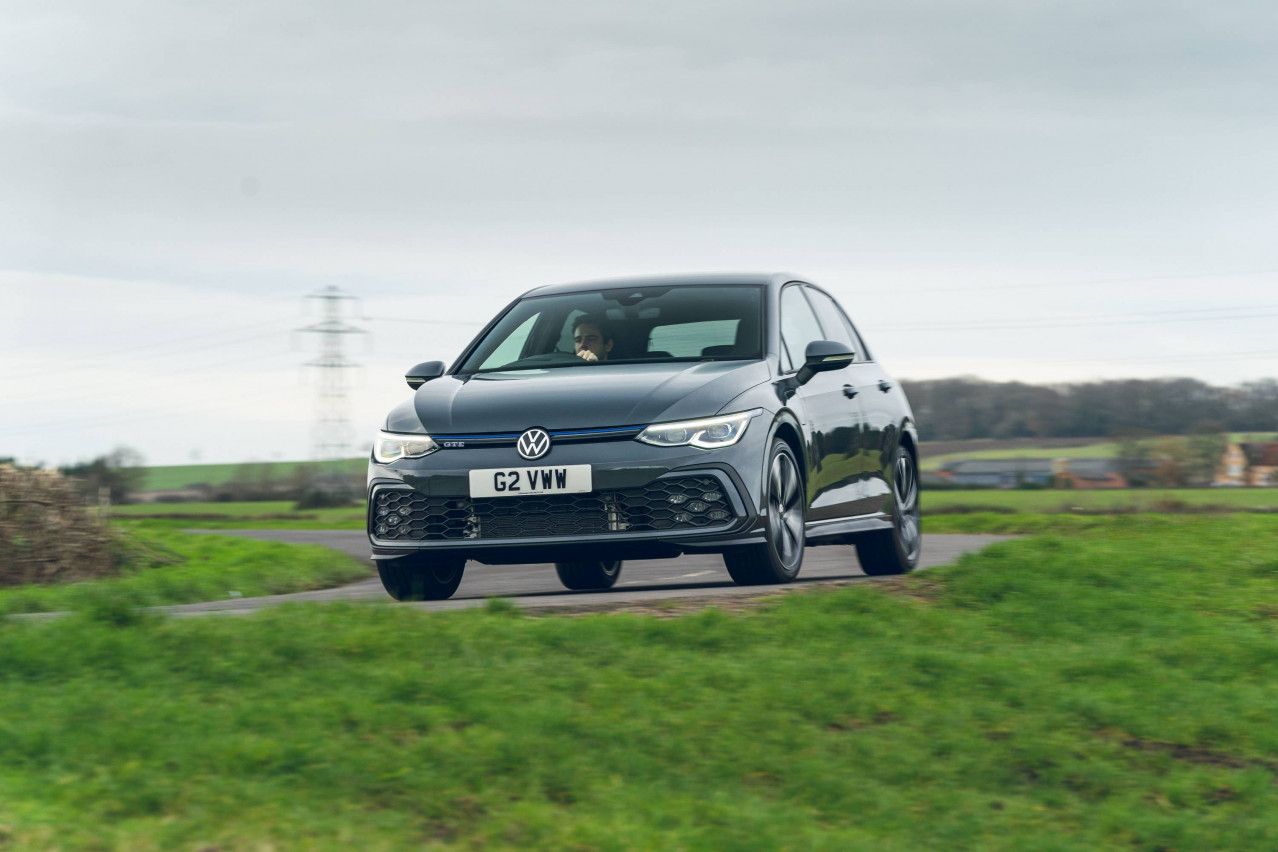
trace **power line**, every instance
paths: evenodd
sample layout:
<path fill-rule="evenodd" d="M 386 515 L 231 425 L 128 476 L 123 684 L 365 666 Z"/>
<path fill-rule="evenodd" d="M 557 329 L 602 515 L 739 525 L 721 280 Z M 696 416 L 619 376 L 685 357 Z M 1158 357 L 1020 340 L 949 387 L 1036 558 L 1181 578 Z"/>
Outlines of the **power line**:
<path fill-rule="evenodd" d="M 1278 311 L 1253 312 L 1213 315 L 1151 317 L 1147 315 L 1098 315 L 1090 321 L 1083 317 L 1063 321 L 1037 317 L 1013 318 L 992 322 L 949 322 L 917 324 L 883 324 L 875 327 L 883 329 L 925 331 L 930 330 L 1026 330 L 1056 328 L 1078 328 L 1123 325 L 1140 325 L 1231 320 L 1245 320 L 1278 316 Z M 1120 318 L 1143 316 L 1147 318 Z"/>
<path fill-rule="evenodd" d="M 123 377 L 94 382 L 91 389 L 83 390 L 77 389 L 74 398 L 77 403 L 88 400 L 119 395 L 122 389 L 127 388 L 133 397 L 142 392 L 150 393 L 186 386 L 188 380 L 156 384 L 138 381 L 135 377 Z M 165 372 L 164 378 L 188 375 L 217 368 L 248 363 L 260 364 L 269 359 L 281 359 L 291 355 L 286 349 L 275 352 L 256 352 L 251 355 L 200 363 Z M 1 404 L 25 404 L 66 400 L 67 394 L 63 391 L 42 396 L 17 397 L 9 396 Z"/>
<path fill-rule="evenodd" d="M 216 312 L 203 311 L 193 314 L 165 319 L 129 330 L 130 336 L 135 336 L 145 331 L 157 328 L 172 329 L 194 321 L 207 322 L 211 319 L 237 313 L 240 309 L 230 308 Z M 123 350 L 108 350 L 95 353 L 97 357 L 107 356 L 171 342 L 184 342 L 194 337 L 184 336 L 134 347 L 128 347 Z M 28 342 L 0 347 L 1 354 L 31 347 Z M 278 320 L 242 326 L 234 330 L 239 331 L 272 323 Z M 197 335 L 196 338 L 206 335 Z"/>
<path fill-rule="evenodd" d="M 93 432 L 100 432 L 101 428 L 148 420 L 157 420 L 175 417 L 189 418 L 193 414 L 218 413 L 245 408 L 245 403 L 268 398 L 278 398 L 278 389 L 270 388 L 248 393 L 238 393 L 233 402 L 228 403 L 224 400 L 218 400 L 208 405 L 191 407 L 185 406 L 156 409 L 140 412 L 134 412 L 92 421 Z M 40 423 L 29 423 L 16 427 L 0 427 L 0 435 L 23 435 L 37 432 L 42 433 L 64 431 L 70 429 L 84 431 L 86 427 L 83 421 L 61 418 Z"/>
<path fill-rule="evenodd" d="M 1185 281 L 1230 278 L 1241 278 L 1271 275 L 1278 275 L 1278 269 L 1244 271 L 1196 273 L 1168 275 L 1098 278 L 1040 283 L 967 285 L 954 287 L 908 288 L 908 295 L 942 293 L 964 294 L 976 291 L 1008 291 L 1042 289 L 1066 289 L 1074 287 L 1105 286 L 1134 283 L 1141 284 L 1163 283 L 1171 281 Z M 861 290 L 860 293 L 877 293 L 877 290 Z"/>
<path fill-rule="evenodd" d="M 451 326 L 462 325 L 475 326 L 484 325 L 488 321 L 479 321 L 466 319 L 458 320 L 443 320 L 397 317 L 371 317 L 361 316 L 360 319 L 365 321 L 438 325 Z"/>
<path fill-rule="evenodd" d="M 213 338 L 235 331 L 241 331 L 245 328 L 256 328 L 280 323 L 278 319 L 260 323 L 256 323 L 236 329 L 190 336 L 172 349 L 182 354 L 220 348 L 277 336 L 278 331 L 273 331 L 237 337 L 226 340 L 217 340 L 196 346 L 187 345 L 186 341 Z M 12 380 L 24 380 L 30 378 L 51 378 L 66 375 L 100 372 L 103 368 L 100 363 L 92 367 L 78 366 L 49 371 L 43 370 L 7 377 Z M 126 353 L 133 353 L 161 344 L 144 344 L 139 346 L 100 354 L 94 353 L 94 358 L 103 358 Z M 164 354 L 164 350 L 147 354 L 151 356 Z"/>
<path fill-rule="evenodd" d="M 1178 364 L 1205 361 L 1220 361 L 1224 362 L 1266 359 L 1278 359 L 1278 350 L 1252 350 L 1244 352 L 1224 353 L 1178 353 L 1174 355 L 1117 357 L 1101 357 L 1081 359 L 1032 359 L 1039 363 L 1072 364 L 1103 363 L 1119 362 L 1124 363 L 1159 363 Z M 1016 360 L 1025 360 L 1023 357 Z"/>

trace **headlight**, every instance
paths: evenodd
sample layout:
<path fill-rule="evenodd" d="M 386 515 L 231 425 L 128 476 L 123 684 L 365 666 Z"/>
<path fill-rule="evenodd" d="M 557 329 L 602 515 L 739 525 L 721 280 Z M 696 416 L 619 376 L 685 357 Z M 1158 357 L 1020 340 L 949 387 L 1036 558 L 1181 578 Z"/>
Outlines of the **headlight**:
<path fill-rule="evenodd" d="M 403 458 L 421 458 L 439 449 L 438 445 L 430 436 L 422 434 L 409 434 L 380 431 L 373 445 L 373 457 L 376 462 L 384 464 Z"/>
<path fill-rule="evenodd" d="M 754 410 L 702 419 L 651 425 L 637 436 L 638 440 L 652 445 L 664 447 L 689 446 L 707 449 L 726 447 L 737 443 L 746 431 L 749 421 L 762 410 Z"/>

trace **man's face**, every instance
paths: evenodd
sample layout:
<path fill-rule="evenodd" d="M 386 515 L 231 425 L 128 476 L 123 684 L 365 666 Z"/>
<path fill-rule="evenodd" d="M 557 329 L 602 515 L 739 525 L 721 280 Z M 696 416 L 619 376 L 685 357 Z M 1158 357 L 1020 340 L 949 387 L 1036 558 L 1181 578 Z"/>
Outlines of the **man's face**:
<path fill-rule="evenodd" d="M 574 344 L 576 352 L 579 356 L 583 356 L 587 353 L 591 353 L 595 358 L 588 360 L 606 360 L 608 354 L 613 347 L 613 341 L 609 340 L 605 342 L 602 333 L 597 325 L 590 323 L 583 323 L 574 330 Z"/>

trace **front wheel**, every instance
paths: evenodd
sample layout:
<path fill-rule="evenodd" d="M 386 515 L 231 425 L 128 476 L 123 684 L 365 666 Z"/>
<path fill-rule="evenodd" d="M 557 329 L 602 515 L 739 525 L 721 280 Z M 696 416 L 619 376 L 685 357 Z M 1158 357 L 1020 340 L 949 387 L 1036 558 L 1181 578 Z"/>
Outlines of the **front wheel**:
<path fill-rule="evenodd" d="M 620 573 L 622 565 L 621 560 L 576 560 L 555 563 L 556 571 L 563 585 L 570 590 L 606 590 L 614 585 Z"/>
<path fill-rule="evenodd" d="M 723 552 L 725 566 L 735 582 L 741 585 L 753 585 L 791 582 L 798 574 L 802 564 L 805 541 L 806 500 L 803 481 L 793 450 L 783 440 L 775 439 L 769 451 L 767 474 L 763 489 L 767 514 L 765 540 L 763 544 L 733 549 Z"/>
<path fill-rule="evenodd" d="M 379 576 L 387 593 L 397 601 L 445 600 L 451 597 L 458 588 L 464 572 L 465 560 L 458 557 L 440 557 L 422 554 L 414 554 L 376 562 Z"/>
<path fill-rule="evenodd" d="M 893 459 L 893 493 L 892 528 L 863 535 L 856 540 L 857 555 L 864 573 L 871 576 L 895 575 L 907 573 L 917 566 L 922 550 L 921 517 L 917 468 L 913 455 L 903 447 L 897 447 Z"/>

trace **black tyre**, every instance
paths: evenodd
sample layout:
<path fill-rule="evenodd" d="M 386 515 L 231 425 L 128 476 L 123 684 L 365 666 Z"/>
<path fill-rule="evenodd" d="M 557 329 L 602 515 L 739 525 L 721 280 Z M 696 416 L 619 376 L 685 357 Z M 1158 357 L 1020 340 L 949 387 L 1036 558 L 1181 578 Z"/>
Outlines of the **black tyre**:
<path fill-rule="evenodd" d="M 893 480 L 892 484 L 893 504 L 891 529 L 862 535 L 856 539 L 857 554 L 863 570 L 867 575 L 876 576 L 905 574 L 917 566 L 922 551 L 921 518 L 917 466 L 913 455 L 903 447 L 897 447 L 893 459 Z"/>
<path fill-rule="evenodd" d="M 379 575 L 385 589 L 396 601 L 442 600 L 450 598 L 458 588 L 464 572 L 465 560 L 457 557 L 439 557 L 421 554 L 415 554 L 387 560 L 379 560 L 377 564 Z"/>
<path fill-rule="evenodd" d="M 578 561 L 555 562 L 556 571 L 562 584 L 567 588 L 573 590 L 604 590 L 612 587 L 616 582 L 622 567 L 622 560 L 603 561 L 599 560 L 576 560 Z"/>
<path fill-rule="evenodd" d="M 789 583 L 798 575 L 802 564 L 805 542 L 806 498 L 802 475 L 793 450 L 783 440 L 775 439 L 770 447 L 763 495 L 767 509 L 764 544 L 730 550 L 724 553 L 725 566 L 735 582 L 742 585 Z"/>

